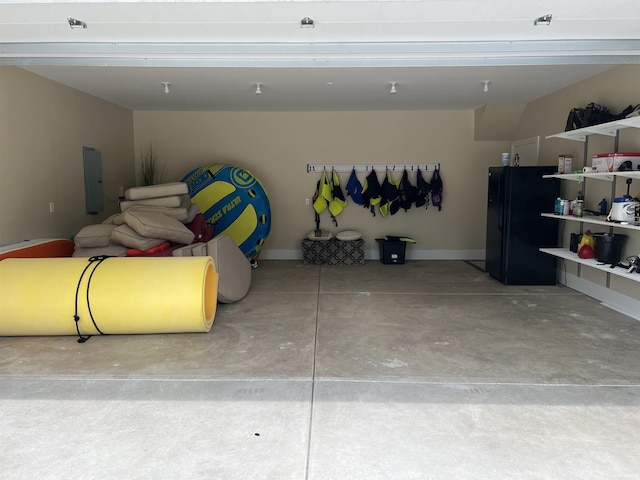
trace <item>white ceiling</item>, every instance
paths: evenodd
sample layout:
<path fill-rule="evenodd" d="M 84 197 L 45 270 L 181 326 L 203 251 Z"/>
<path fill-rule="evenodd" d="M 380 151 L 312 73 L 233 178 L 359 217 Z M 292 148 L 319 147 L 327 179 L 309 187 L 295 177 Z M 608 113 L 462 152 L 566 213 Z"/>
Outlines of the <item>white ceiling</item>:
<path fill-rule="evenodd" d="M 534 2 L 511 0 L 334 0 L 110 1 L 22 1 L 0 0 L 0 65 L 15 65 L 134 110 L 257 110 L 472 109 L 488 103 L 528 102 L 620 64 L 640 63 L 640 3 L 636 0 L 609 0 L 606 5 L 594 0 L 541 0 Z M 86 22 L 87 28 L 69 28 L 68 16 Z M 552 13 L 551 25 L 534 25 L 534 19 Z M 315 28 L 300 28 L 303 17 L 313 18 Z M 162 82 L 171 82 L 169 95 L 164 93 Z M 397 94 L 390 94 L 390 82 L 397 82 Z M 255 95 L 256 83 L 262 83 L 262 95 Z M 488 93 L 483 91 L 484 80 L 490 80 Z"/>

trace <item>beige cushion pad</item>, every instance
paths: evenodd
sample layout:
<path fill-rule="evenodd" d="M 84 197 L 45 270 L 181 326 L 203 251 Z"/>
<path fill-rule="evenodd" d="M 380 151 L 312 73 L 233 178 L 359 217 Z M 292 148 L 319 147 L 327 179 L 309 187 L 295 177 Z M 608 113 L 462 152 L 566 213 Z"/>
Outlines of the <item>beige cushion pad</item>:
<path fill-rule="evenodd" d="M 252 267 L 249 261 L 230 237 L 225 235 L 221 235 L 206 243 L 208 255 L 212 257 L 218 274 L 218 301 L 222 303 L 232 303 L 240 300 L 246 296 L 249 290 L 251 282 Z"/>
<path fill-rule="evenodd" d="M 192 245 L 185 245 L 185 246 L 174 249 L 171 253 L 173 257 L 186 257 L 193 256 L 192 253 Z"/>
<path fill-rule="evenodd" d="M 130 248 L 134 248 L 140 250 L 146 250 L 159 245 L 165 242 L 165 239 L 157 238 L 148 238 L 140 235 L 127 224 L 123 224 L 115 228 L 112 233 L 112 240 L 114 243 L 118 243 Z"/>
<path fill-rule="evenodd" d="M 192 252 L 192 256 L 206 256 L 208 255 L 208 251 L 207 244 L 205 243 L 200 242 L 198 243 L 193 244 Z"/>
<path fill-rule="evenodd" d="M 172 251 L 172 256 L 208 256 L 206 243 L 198 242 L 178 248 Z"/>
<path fill-rule="evenodd" d="M 109 224 L 118 225 L 118 223 L 116 223 L 116 221 L 121 214 L 113 214 L 102 222 L 104 224 Z"/>
<path fill-rule="evenodd" d="M 195 218 L 198 213 L 200 213 L 200 209 L 198 204 L 196 203 L 190 203 L 192 204 L 188 207 L 187 214 L 187 219 L 183 222 L 186 223 L 191 223 Z"/>
<path fill-rule="evenodd" d="M 137 200 L 125 200 L 120 203 L 120 207 L 122 212 L 134 206 L 148 206 L 169 207 L 176 208 L 181 207 L 183 200 L 182 196 L 166 196 L 168 197 L 153 198 L 149 199 Z"/>
<path fill-rule="evenodd" d="M 188 212 L 187 208 L 180 207 L 176 208 L 168 207 L 144 206 L 134 206 L 127 209 L 126 212 L 130 212 L 134 211 L 137 212 L 156 213 L 165 215 L 175 219 L 183 223 L 187 223 L 188 216 Z M 125 215 L 125 213 L 120 215 Z M 114 223 L 117 221 L 116 219 Z"/>
<path fill-rule="evenodd" d="M 195 237 L 194 233 L 179 221 L 166 215 L 135 210 L 127 210 L 124 215 L 125 223 L 133 229 L 139 235 L 145 237 L 165 239 L 173 242 L 186 245 L 192 243 Z"/>
<path fill-rule="evenodd" d="M 124 220 L 124 213 L 119 213 L 121 214 L 116 214 L 112 216 L 108 219 L 111 223 L 117 226 L 125 223 Z"/>
<path fill-rule="evenodd" d="M 183 194 L 185 195 L 180 195 L 181 200 L 181 204 L 180 207 L 182 208 L 189 209 L 189 208 L 192 204 L 192 202 L 190 196 L 187 194 Z"/>
<path fill-rule="evenodd" d="M 126 212 L 131 210 L 154 213 L 160 213 L 176 219 L 185 224 L 190 222 L 189 217 L 189 211 L 185 208 L 158 207 L 150 206 L 134 206 L 127 208 Z M 124 217 L 125 213 L 122 213 L 113 215 L 106 220 L 116 225 L 120 225 L 125 223 Z M 108 223 L 106 221 L 102 223 Z"/>
<path fill-rule="evenodd" d="M 110 224 L 95 224 L 83 227 L 74 237 L 74 242 L 77 247 L 85 248 L 88 247 L 103 247 L 108 245 L 111 241 L 111 235 L 116 225 Z"/>
<path fill-rule="evenodd" d="M 188 187 L 186 183 L 182 182 L 174 182 L 168 183 L 147 186 L 133 187 L 125 191 L 125 200 L 138 200 L 162 197 L 186 194 L 188 193 Z"/>

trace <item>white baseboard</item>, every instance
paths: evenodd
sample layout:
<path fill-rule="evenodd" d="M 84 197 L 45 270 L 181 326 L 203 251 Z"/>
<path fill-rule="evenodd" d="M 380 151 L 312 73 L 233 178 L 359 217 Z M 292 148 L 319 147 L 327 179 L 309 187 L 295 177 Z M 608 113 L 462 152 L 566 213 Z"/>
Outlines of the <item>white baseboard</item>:
<path fill-rule="evenodd" d="M 485 250 L 416 250 L 408 246 L 405 256 L 406 260 L 485 260 Z M 263 250 L 260 254 L 260 258 L 266 260 L 302 260 L 302 249 L 294 250 Z M 379 250 L 375 249 L 365 250 L 365 260 L 379 260 Z"/>
<path fill-rule="evenodd" d="M 410 247 L 407 250 L 405 258 L 411 260 L 485 260 L 485 250 L 415 250 Z M 377 250 L 365 251 L 365 258 L 368 258 L 367 253 L 371 254 L 373 259 L 379 259 L 379 251 Z"/>
<path fill-rule="evenodd" d="M 566 278 L 566 286 L 600 301 L 602 305 L 610 308 L 637 320 L 640 320 L 640 301 L 627 296 L 613 290 L 586 280 L 573 274 L 561 275 Z"/>
<path fill-rule="evenodd" d="M 259 259 L 270 260 L 302 260 L 302 251 L 298 249 L 294 250 L 261 250 Z"/>

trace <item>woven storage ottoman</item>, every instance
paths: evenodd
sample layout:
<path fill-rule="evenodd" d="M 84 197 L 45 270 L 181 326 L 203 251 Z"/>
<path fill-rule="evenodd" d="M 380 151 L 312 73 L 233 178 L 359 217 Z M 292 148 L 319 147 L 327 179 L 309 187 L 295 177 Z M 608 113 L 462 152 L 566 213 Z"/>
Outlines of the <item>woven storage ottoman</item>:
<path fill-rule="evenodd" d="M 303 260 L 305 264 L 318 264 L 341 265 L 364 264 L 364 240 L 360 239 L 356 240 L 340 240 L 333 238 L 329 240 L 314 240 L 304 239 L 301 243 L 303 250 Z"/>

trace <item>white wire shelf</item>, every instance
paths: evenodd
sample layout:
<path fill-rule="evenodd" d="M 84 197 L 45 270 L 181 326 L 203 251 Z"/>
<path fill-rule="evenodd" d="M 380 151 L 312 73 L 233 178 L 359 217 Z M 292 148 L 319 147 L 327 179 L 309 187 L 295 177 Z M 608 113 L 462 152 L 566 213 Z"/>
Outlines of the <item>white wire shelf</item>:
<path fill-rule="evenodd" d="M 606 220 L 606 216 L 589 216 L 577 217 L 570 215 L 558 215 L 551 213 L 542 213 L 541 216 L 561 220 L 573 221 L 610 227 L 634 230 L 640 230 L 640 225 L 630 224 L 626 224 L 608 221 Z"/>
<path fill-rule="evenodd" d="M 540 251 L 554 256 L 560 258 L 581 264 L 592 268 L 637 282 L 640 282 L 640 273 L 628 273 L 626 269 L 619 266 L 612 268 L 610 264 L 603 264 L 594 259 L 581 259 L 576 253 L 572 252 L 568 249 L 558 248 L 540 248 Z"/>
<path fill-rule="evenodd" d="M 640 179 L 640 171 L 616 171 L 614 172 L 605 172 L 581 173 L 553 174 L 543 175 L 543 178 L 557 178 L 565 180 L 582 182 L 584 179 L 588 178 L 605 181 L 613 181 L 615 177 L 635 178 Z"/>
<path fill-rule="evenodd" d="M 618 130 L 634 127 L 636 128 L 640 128 L 640 116 L 635 116 L 637 117 L 628 118 L 602 124 L 586 127 L 579 129 L 564 132 L 547 136 L 546 139 L 557 138 L 585 142 L 588 136 L 595 134 L 609 136 L 616 136 Z"/>

